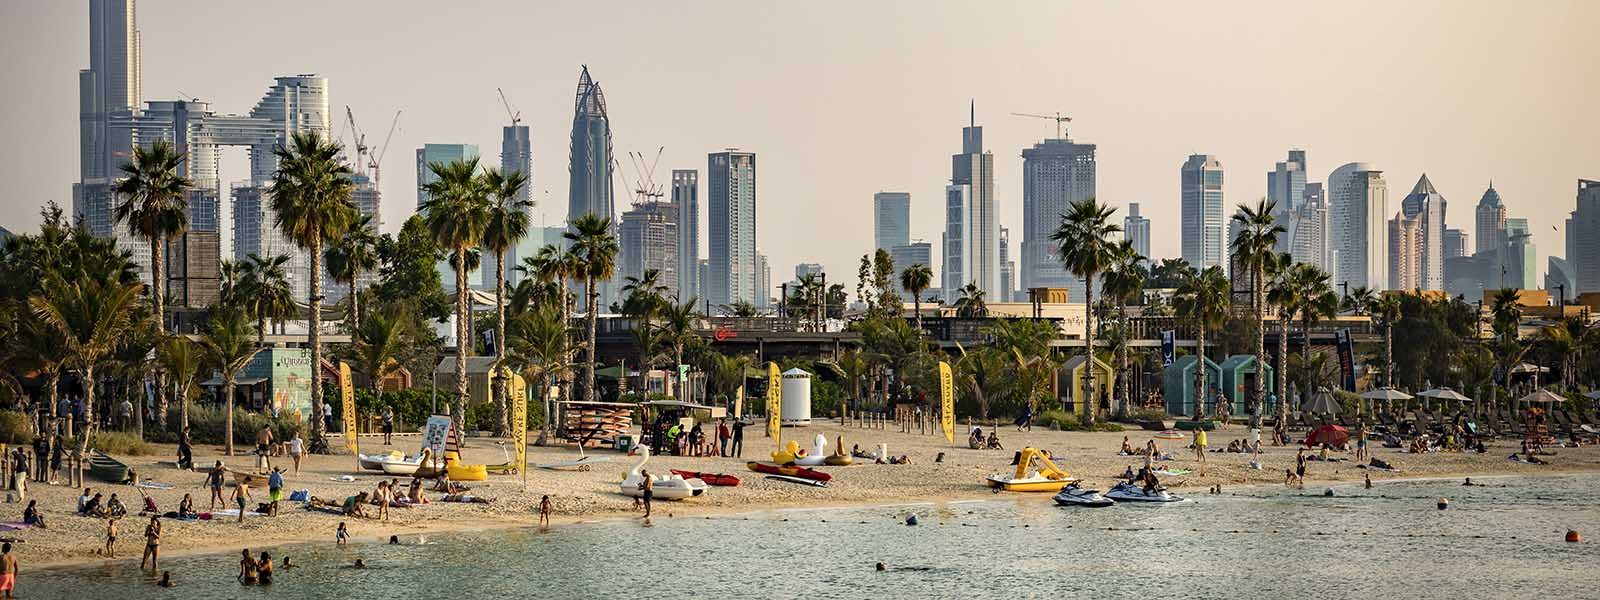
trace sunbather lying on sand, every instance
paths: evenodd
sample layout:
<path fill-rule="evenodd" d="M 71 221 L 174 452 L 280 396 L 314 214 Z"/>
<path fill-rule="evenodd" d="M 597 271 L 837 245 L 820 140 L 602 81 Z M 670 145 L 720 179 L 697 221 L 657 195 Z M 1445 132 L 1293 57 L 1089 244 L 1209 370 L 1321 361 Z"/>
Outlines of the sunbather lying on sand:
<path fill-rule="evenodd" d="M 489 504 L 494 502 L 495 498 L 488 498 L 466 494 L 448 494 L 441 499 L 445 502 L 473 503 L 484 504 Z"/>

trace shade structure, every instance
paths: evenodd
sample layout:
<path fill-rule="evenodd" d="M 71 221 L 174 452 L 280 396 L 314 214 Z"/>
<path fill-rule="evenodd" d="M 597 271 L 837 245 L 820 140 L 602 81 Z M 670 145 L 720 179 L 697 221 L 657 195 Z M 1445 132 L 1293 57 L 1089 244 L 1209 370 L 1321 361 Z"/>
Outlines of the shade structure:
<path fill-rule="evenodd" d="M 1314 414 L 1319 414 L 1336 415 L 1340 412 L 1341 408 L 1339 403 L 1328 388 L 1322 387 L 1317 390 L 1308 401 L 1301 406 L 1301 411 Z"/>
<path fill-rule="evenodd" d="M 1381 387 L 1361 393 L 1360 398 L 1372 400 L 1408 400 L 1414 397 L 1391 387 Z"/>
<path fill-rule="evenodd" d="M 1515 374 L 1526 373 L 1546 373 L 1550 372 L 1550 368 L 1540 366 L 1525 362 L 1521 362 L 1511 368 L 1510 372 Z"/>
<path fill-rule="evenodd" d="M 1433 400 L 1464 402 L 1473 400 L 1448 387 L 1442 387 L 1418 392 L 1417 396 L 1426 399 Z"/>
<path fill-rule="evenodd" d="M 1320 426 L 1312 430 L 1306 437 L 1305 444 L 1309 447 L 1314 447 L 1325 444 L 1331 447 L 1337 447 L 1346 443 L 1350 436 L 1346 429 L 1337 425 L 1328 424 Z"/>
<path fill-rule="evenodd" d="M 1527 395 L 1518 399 L 1518 401 L 1531 404 L 1536 403 L 1541 403 L 1548 404 L 1564 402 L 1566 398 L 1544 389 L 1541 389 L 1533 393 Z"/>
<path fill-rule="evenodd" d="M 1600 400 L 1600 390 L 1595 390 L 1582 394 L 1587 398 L 1594 400 Z"/>

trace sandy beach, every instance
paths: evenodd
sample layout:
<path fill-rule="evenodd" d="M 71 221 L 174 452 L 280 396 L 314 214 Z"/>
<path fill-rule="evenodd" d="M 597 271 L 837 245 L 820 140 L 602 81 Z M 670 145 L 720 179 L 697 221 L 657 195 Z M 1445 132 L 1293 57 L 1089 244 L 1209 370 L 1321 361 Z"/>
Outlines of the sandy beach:
<path fill-rule="evenodd" d="M 783 434 L 807 447 L 819 432 L 832 442 L 842 435 L 845 444 L 870 449 L 886 442 L 892 455 L 907 455 L 913 464 L 819 467 L 835 476 L 828 489 L 768 480 L 746 468 L 745 460 L 767 460 L 774 446 L 757 427 L 750 427 L 744 458 L 651 457 L 648 468 L 657 473 L 677 469 L 734 474 L 744 481 L 737 487 L 712 487 L 702 498 L 657 503 L 657 518 L 768 509 L 994 498 L 982 481 L 987 474 L 1007 471 L 1014 451 L 1028 445 L 1051 450 L 1058 464 L 1093 486 L 1107 485 L 1129 465 L 1138 467 L 1142 459 L 1116 455 L 1125 434 L 1136 448 L 1151 439 L 1148 431 L 1085 433 L 1000 427 L 1004 451 L 967 449 L 963 432 L 952 445 L 941 436 L 874 429 L 818 422 L 803 428 L 786 428 Z M 337 522 L 344 520 L 357 541 L 423 533 L 534 526 L 541 495 L 552 496 L 555 524 L 640 516 L 632 507 L 632 499 L 618 494 L 618 481 L 640 459 L 610 451 L 590 452 L 610 459 L 588 471 L 531 470 L 526 488 L 520 476 L 500 475 L 473 484 L 472 494 L 496 498 L 492 505 L 444 503 L 393 509 L 387 521 L 343 517 L 300 509 L 299 503 L 282 503 L 278 517 L 247 517 L 242 525 L 233 520 L 187 521 L 164 519 L 163 555 L 227 551 L 309 541 L 332 543 Z M 133 514 L 122 520 L 116 559 L 97 554 L 104 543 L 104 520 L 75 516 L 76 488 L 32 483 L 27 497 L 37 499 L 50 527 L 6 532 L 4 537 L 18 541 L 19 558 L 30 568 L 139 559 L 144 519 Z M 1398 473 L 1372 472 L 1375 479 L 1600 472 L 1600 447 L 1560 448 L 1544 467 L 1507 461 L 1518 441 L 1501 439 L 1484 454 L 1442 453 L 1415 455 L 1377 447 L 1375 455 L 1399 468 Z M 1177 491 L 1198 494 L 1213 486 L 1282 485 L 1284 469 L 1293 466 L 1296 447 L 1267 447 L 1259 470 L 1250 468 L 1248 454 L 1209 453 L 1203 474 L 1186 441 L 1157 440 L 1163 452 L 1173 455 L 1168 467 L 1195 470 L 1195 474 L 1163 478 L 1163 483 Z M 309 456 L 287 480 L 288 490 L 307 489 L 315 496 L 337 499 L 374 488 L 381 478 L 374 472 L 357 472 L 351 454 Z M 164 445 L 157 456 L 120 457 L 146 479 L 175 486 L 172 490 L 147 490 L 162 511 L 174 510 L 185 492 L 193 495 L 198 510 L 207 511 L 205 473 L 181 471 L 173 466 L 174 447 Z M 1359 481 L 1366 472 L 1351 462 L 1311 462 L 1305 484 L 1310 490 L 1329 483 Z M 506 453 L 492 438 L 468 438 L 467 463 L 501 463 Z M 208 466 L 220 458 L 233 467 L 250 467 L 254 456 L 223 457 L 218 447 L 198 446 L 195 464 Z M 573 459 L 579 454 L 573 447 L 531 447 L 528 460 L 534 464 Z M 115 491 L 135 512 L 141 504 L 138 488 L 87 481 L 89 487 L 108 496 Z M 1208 435 L 1212 449 L 1249 434 L 1245 426 L 1235 425 Z M 20 521 L 24 504 L 6 504 L 0 521 Z M 418 438 L 396 436 L 393 449 L 415 452 Z M 363 438 L 363 452 L 384 449 L 377 438 Z M 1041 502 L 1048 502 L 1049 494 L 1029 494 Z M 266 499 L 264 490 L 252 490 L 258 501 Z M 342 475 L 355 475 L 355 482 L 337 481 Z M 287 456 L 273 464 L 290 465 Z"/>

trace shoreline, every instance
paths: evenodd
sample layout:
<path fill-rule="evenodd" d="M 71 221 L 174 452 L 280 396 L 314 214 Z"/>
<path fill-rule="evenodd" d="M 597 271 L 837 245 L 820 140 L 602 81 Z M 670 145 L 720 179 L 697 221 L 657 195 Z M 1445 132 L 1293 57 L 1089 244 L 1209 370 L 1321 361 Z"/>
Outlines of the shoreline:
<path fill-rule="evenodd" d="M 352 546 L 386 542 L 387 537 L 539 529 L 537 507 L 540 495 L 551 494 L 555 507 L 550 529 L 639 519 L 630 499 L 618 493 L 615 482 L 634 464 L 634 457 L 599 451 L 609 460 L 588 471 L 531 470 L 528 488 L 511 476 L 473 483 L 475 495 L 498 497 L 494 505 L 433 503 L 426 506 L 391 509 L 390 522 L 342 517 L 301 510 L 292 502 L 282 507 L 279 517 L 247 517 L 244 523 L 164 520 L 162 558 L 178 558 L 333 541 L 333 529 L 341 519 L 349 524 Z M 1045 493 L 993 493 L 981 483 L 986 474 L 1008 470 L 1013 451 L 978 451 L 946 444 L 942 437 L 843 427 L 824 422 L 794 433 L 801 438 L 826 434 L 830 448 L 838 437 L 888 444 L 894 454 L 911 455 L 915 464 L 826 467 L 836 478 L 829 489 L 771 482 L 745 468 L 744 461 L 763 458 L 772 444 L 764 438 L 751 439 L 744 459 L 670 456 L 651 458 L 651 470 L 671 468 L 735 474 L 744 480 L 738 487 L 712 487 L 705 497 L 656 503 L 657 518 L 706 518 L 773 511 L 821 511 L 867 507 L 917 506 L 1012 499 L 1049 501 Z M 1561 448 L 1551 466 L 1530 466 L 1504 460 L 1515 442 L 1499 441 L 1486 454 L 1440 453 L 1419 456 L 1385 450 L 1378 455 L 1402 468 L 1401 473 L 1367 472 L 1351 462 L 1311 462 L 1306 489 L 1362 483 L 1362 475 L 1372 473 L 1374 484 L 1409 481 L 1600 474 L 1600 447 Z M 27 571 L 57 571 L 78 568 L 133 568 L 143 548 L 139 516 L 129 515 L 120 524 L 124 534 L 118 558 L 103 558 L 87 550 L 103 545 L 103 520 L 71 515 L 78 489 L 38 484 L 28 496 L 37 499 L 52 527 L 10 532 L 6 535 L 27 541 L 15 547 Z M 1142 445 L 1149 432 L 1016 432 L 1001 428 L 1009 447 L 1019 449 L 1023 444 L 1055 450 L 1059 464 L 1094 487 L 1113 480 L 1133 458 L 1114 455 L 1123 435 Z M 1265 448 L 1260 471 L 1248 468 L 1249 454 L 1208 453 L 1205 477 L 1195 473 L 1163 479 L 1170 488 L 1197 492 L 1220 483 L 1225 491 L 1282 486 L 1281 469 L 1293 465 L 1295 446 Z M 349 454 L 306 457 L 287 489 L 307 489 L 324 498 L 337 498 L 372 488 L 381 477 L 358 473 L 356 483 L 330 480 L 351 472 Z M 142 474 L 176 486 L 168 490 L 146 490 L 166 511 L 186 492 L 203 499 L 203 473 L 177 471 L 163 455 L 123 459 Z M 478 441 L 465 452 L 469 462 L 500 462 L 503 450 L 491 441 Z M 576 457 L 575 448 L 530 447 L 530 465 Z M 1164 465 L 1198 470 L 1199 463 L 1176 443 L 1161 442 L 1174 459 Z M 250 456 L 222 457 L 197 447 L 196 464 L 207 465 L 220 458 L 235 466 L 249 464 Z M 129 506 L 139 505 L 134 487 L 86 482 L 103 493 L 126 493 Z M 1210 434 L 1216 446 L 1247 435 L 1241 427 Z M 932 461 L 937 452 L 947 455 L 942 463 Z M 23 505 L 4 505 L 19 514 Z"/>

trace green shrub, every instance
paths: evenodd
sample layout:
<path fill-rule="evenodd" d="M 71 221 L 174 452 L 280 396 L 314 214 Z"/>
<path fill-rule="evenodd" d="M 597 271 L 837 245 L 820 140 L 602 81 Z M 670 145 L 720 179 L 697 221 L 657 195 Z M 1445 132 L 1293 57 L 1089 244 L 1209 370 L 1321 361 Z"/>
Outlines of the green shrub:
<path fill-rule="evenodd" d="M 31 429 L 28 417 L 22 412 L 11 410 L 2 410 L 0 414 L 0 443 L 22 445 L 32 444 L 36 436 Z"/>
<path fill-rule="evenodd" d="M 1142 408 L 1132 412 L 1130 416 L 1131 420 L 1136 421 L 1163 421 L 1171 418 L 1165 410 L 1150 408 Z"/>
<path fill-rule="evenodd" d="M 1035 425 L 1057 428 L 1064 431 L 1086 431 L 1119 432 L 1124 431 L 1123 427 L 1115 423 L 1100 421 L 1091 426 L 1084 426 L 1076 415 L 1058 410 L 1046 410 L 1038 415 L 1035 419 Z"/>
<path fill-rule="evenodd" d="M 465 418 L 465 427 L 467 431 L 493 431 L 496 427 L 497 409 L 493 402 L 468 403 Z"/>
<path fill-rule="evenodd" d="M 309 425 L 296 420 L 294 412 L 274 419 L 259 413 L 236 407 L 234 413 L 234 445 L 253 447 L 256 433 L 264 426 L 271 425 L 275 440 L 286 440 L 291 438 L 298 430 L 303 438 L 309 436 Z M 225 411 L 216 407 L 191 405 L 189 412 L 190 438 L 192 443 L 221 445 L 225 443 Z M 177 405 L 169 408 L 168 422 L 173 426 L 169 432 L 146 427 L 146 439 L 161 443 L 176 443 L 178 438 L 177 428 L 180 418 Z"/>
<path fill-rule="evenodd" d="M 113 432 L 100 431 L 94 434 L 90 439 L 89 447 L 113 455 L 136 456 L 146 456 L 156 454 L 156 448 L 148 442 L 139 439 L 137 433 L 117 431 Z"/>

